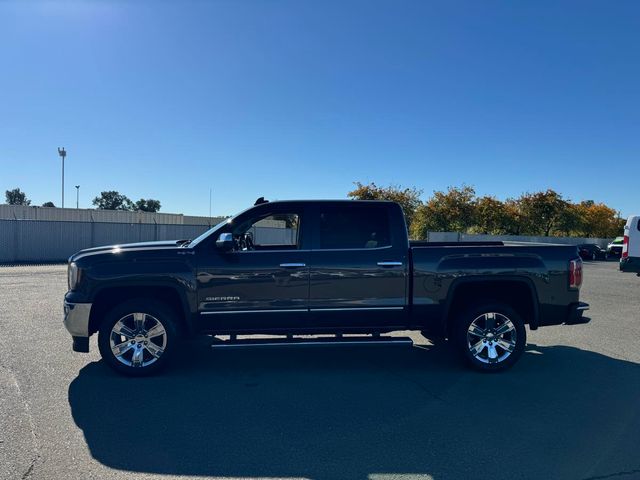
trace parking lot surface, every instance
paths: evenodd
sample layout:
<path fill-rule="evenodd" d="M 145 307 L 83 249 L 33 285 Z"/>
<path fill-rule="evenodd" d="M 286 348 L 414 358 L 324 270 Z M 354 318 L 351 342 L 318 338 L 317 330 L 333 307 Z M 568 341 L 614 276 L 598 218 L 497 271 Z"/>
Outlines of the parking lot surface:
<path fill-rule="evenodd" d="M 71 352 L 71 339 L 62 324 L 62 299 L 66 289 L 66 266 L 0 267 L 0 479 L 276 478 L 326 480 L 527 479 L 640 479 L 640 278 L 618 272 L 616 262 L 586 263 L 582 299 L 590 303 L 590 325 L 546 327 L 529 334 L 527 352 L 510 372 L 493 375 L 468 371 L 444 345 L 433 346 L 416 334 L 412 335 L 418 347 L 390 347 L 211 351 L 205 338 L 190 343 L 174 366 L 158 378 L 130 379 L 117 376 L 100 361 L 94 336 L 90 355 Z"/>

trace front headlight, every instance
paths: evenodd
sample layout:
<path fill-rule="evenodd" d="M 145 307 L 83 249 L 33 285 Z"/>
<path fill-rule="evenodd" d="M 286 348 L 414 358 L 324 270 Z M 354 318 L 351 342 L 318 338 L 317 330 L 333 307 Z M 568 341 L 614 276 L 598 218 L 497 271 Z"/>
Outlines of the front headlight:
<path fill-rule="evenodd" d="M 79 270 L 75 262 L 71 262 L 68 266 L 68 286 L 69 290 L 73 290 L 77 285 L 79 278 Z"/>

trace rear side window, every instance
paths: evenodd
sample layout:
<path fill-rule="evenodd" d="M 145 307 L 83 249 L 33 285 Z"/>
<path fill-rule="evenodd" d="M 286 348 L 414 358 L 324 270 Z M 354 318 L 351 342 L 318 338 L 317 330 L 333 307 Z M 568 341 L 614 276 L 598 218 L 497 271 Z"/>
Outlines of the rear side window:
<path fill-rule="evenodd" d="M 385 247 L 391 245 L 391 240 L 389 216 L 387 210 L 382 207 L 354 207 L 320 210 L 320 249 L 364 249 Z"/>

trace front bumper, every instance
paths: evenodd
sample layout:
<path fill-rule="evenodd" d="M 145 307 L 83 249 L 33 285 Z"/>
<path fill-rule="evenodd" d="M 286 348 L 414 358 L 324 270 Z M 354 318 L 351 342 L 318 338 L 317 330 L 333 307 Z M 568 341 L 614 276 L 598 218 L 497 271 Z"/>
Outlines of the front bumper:
<path fill-rule="evenodd" d="M 73 350 L 79 352 L 89 352 L 89 322 L 92 303 L 73 303 L 64 301 L 64 324 L 66 328 L 72 336 L 73 340 Z"/>
<path fill-rule="evenodd" d="M 589 304 L 582 302 L 570 304 L 569 310 L 569 314 L 565 323 L 567 325 L 571 325 L 584 324 L 590 322 L 590 318 L 583 315 L 585 311 L 589 310 Z"/>

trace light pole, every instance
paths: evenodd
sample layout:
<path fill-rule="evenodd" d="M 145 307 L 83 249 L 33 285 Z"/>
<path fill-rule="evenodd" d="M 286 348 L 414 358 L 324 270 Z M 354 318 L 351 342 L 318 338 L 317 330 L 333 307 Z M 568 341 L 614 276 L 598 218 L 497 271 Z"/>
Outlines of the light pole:
<path fill-rule="evenodd" d="M 76 185 L 75 187 L 77 191 L 77 196 L 76 207 L 78 210 L 79 206 L 79 191 L 80 185 Z"/>
<path fill-rule="evenodd" d="M 64 147 L 58 147 L 58 151 L 59 155 L 62 159 L 62 204 L 61 208 L 64 208 L 64 163 L 66 155 L 66 151 L 65 151 Z"/>

